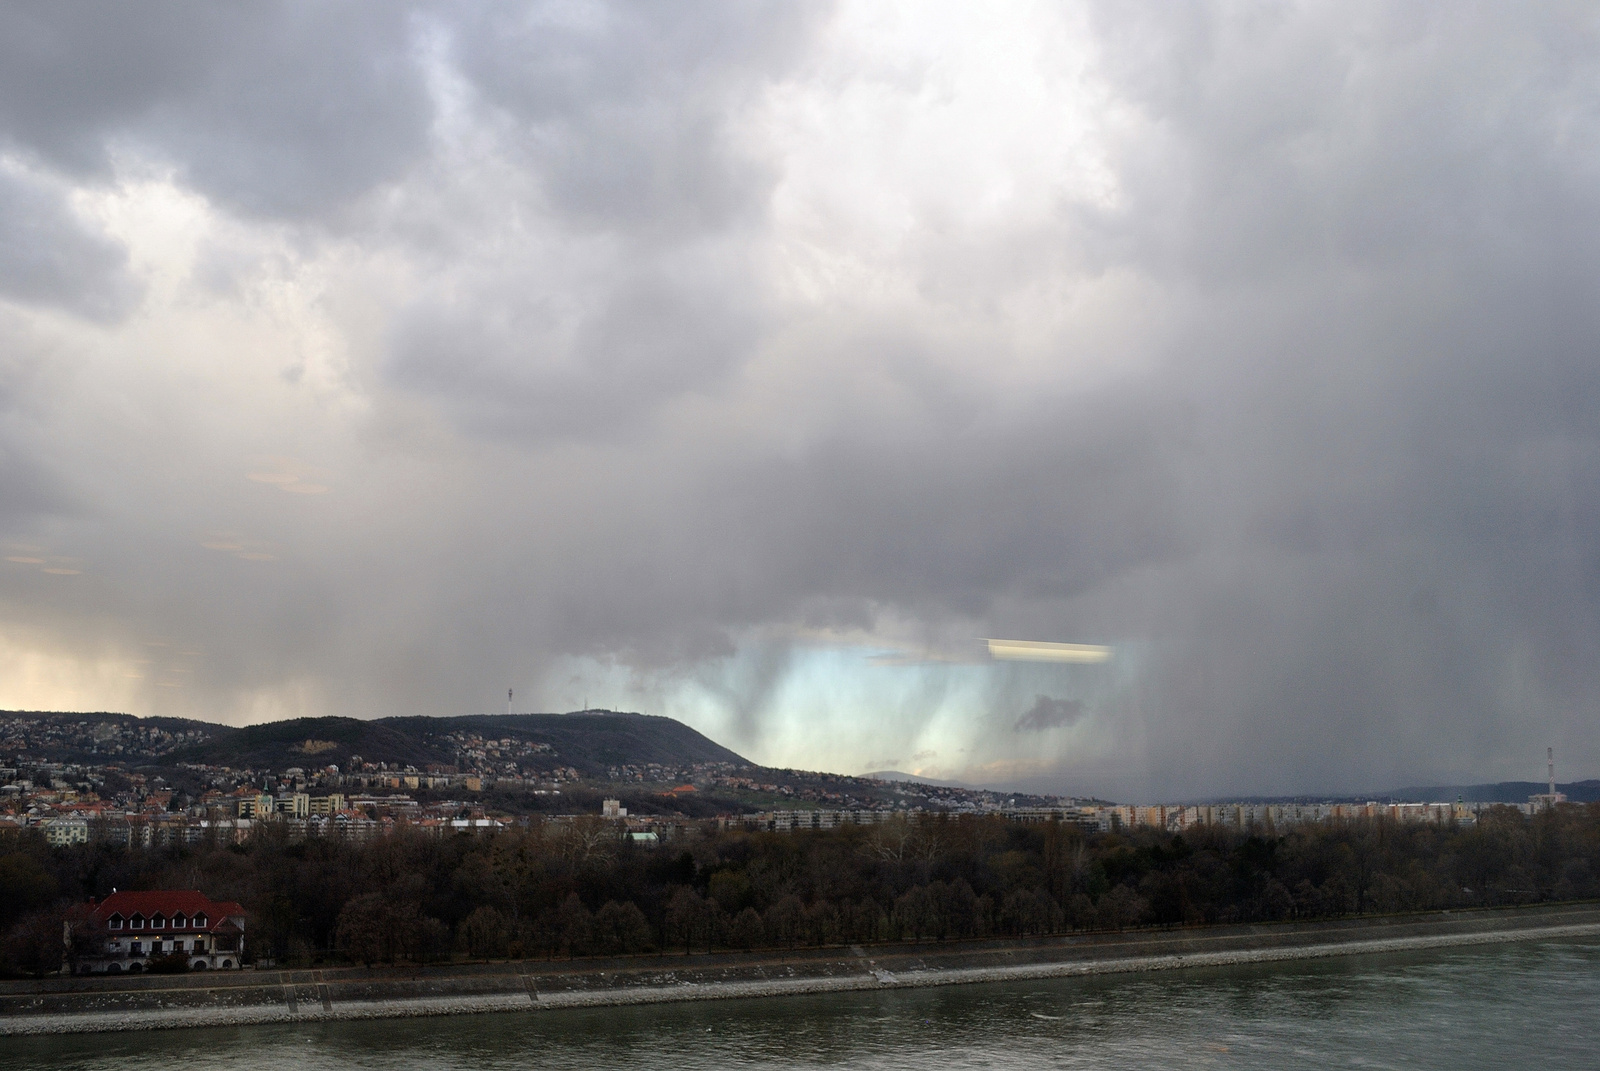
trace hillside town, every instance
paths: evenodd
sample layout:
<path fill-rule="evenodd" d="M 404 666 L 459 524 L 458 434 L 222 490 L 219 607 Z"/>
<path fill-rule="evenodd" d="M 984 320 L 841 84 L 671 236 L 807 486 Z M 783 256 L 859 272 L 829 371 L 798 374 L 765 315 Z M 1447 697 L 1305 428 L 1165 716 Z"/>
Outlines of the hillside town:
<path fill-rule="evenodd" d="M 615 763 L 585 774 L 548 742 L 463 731 L 445 734 L 454 762 L 394 763 L 349 756 L 346 764 L 245 768 L 170 758 L 210 737 L 204 729 L 13 715 L 0 721 L 0 832 L 36 829 L 52 847 L 97 842 L 131 845 L 229 844 L 263 834 L 365 841 L 403 827 L 436 835 L 493 833 L 541 819 L 563 822 L 594 815 L 618 822 L 618 830 L 647 844 L 671 839 L 693 821 L 713 821 L 721 829 L 784 831 L 877 823 L 896 815 L 998 814 L 1022 822 L 1063 822 L 1091 831 L 1143 828 L 1179 832 L 1201 826 L 1274 827 L 1333 819 L 1384 817 L 1405 822 L 1470 824 L 1488 803 L 1420 801 L 1237 802 L 1133 805 L 1086 799 L 1010 795 L 991 791 L 759 767 L 727 761 Z M 310 738 L 294 749 L 308 758 L 336 747 Z M 77 752 L 81 761 L 47 761 L 37 756 Z M 1508 803 L 1528 814 L 1541 804 L 1535 801 Z"/>

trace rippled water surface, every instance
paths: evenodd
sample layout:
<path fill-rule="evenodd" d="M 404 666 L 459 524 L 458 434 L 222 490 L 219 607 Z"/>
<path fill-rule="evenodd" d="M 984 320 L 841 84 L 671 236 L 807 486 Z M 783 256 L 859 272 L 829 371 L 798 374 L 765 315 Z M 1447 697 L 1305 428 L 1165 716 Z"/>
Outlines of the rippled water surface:
<path fill-rule="evenodd" d="M 1128 976 L 783 998 L 419 1019 L 0 1040 L 0 1066 L 16 1071 L 34 1068 L 139 1071 L 177 1067 L 307 1069 L 377 1068 L 478 1071 L 502 1069 L 938 1068 L 1383 1068 L 1500 1069 L 1537 1063 L 1555 1067 L 1600 1067 L 1600 940 L 1525 943 L 1435 952 Z"/>

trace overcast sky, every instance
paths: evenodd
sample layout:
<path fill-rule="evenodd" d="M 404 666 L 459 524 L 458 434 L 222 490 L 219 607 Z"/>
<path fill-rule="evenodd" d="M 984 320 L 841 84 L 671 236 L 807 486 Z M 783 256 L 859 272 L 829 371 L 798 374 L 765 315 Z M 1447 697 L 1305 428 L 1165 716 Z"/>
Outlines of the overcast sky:
<path fill-rule="evenodd" d="M 0 707 L 175 714 L 239 723 L 296 716 L 498 712 L 606 707 L 674 715 L 760 762 L 854 773 L 881 768 L 1130 799 L 1377 789 L 1450 778 L 1537 778 L 1552 743 L 1564 778 L 1600 775 L 1600 20 L 1591 4 L 448 3 L 0 3 Z M 1114 645 L 1104 665 L 989 663 L 981 637 Z"/>

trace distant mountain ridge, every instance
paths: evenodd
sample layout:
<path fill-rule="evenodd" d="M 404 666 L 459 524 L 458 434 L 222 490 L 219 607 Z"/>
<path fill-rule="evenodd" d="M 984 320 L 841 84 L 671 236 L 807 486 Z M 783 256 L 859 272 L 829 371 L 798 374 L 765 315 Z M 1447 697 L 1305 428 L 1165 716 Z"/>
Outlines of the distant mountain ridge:
<path fill-rule="evenodd" d="M 677 767 L 712 761 L 752 766 L 746 759 L 672 718 L 637 713 L 592 710 L 566 714 L 543 713 L 436 717 L 414 716 L 367 720 L 345 717 L 302 718 L 237 727 L 184 719 L 139 719 L 127 714 L 93 713 L 0 712 L 0 718 L 36 718 L 65 726 L 85 724 L 160 728 L 171 733 L 201 731 L 207 738 L 160 751 L 163 763 L 200 763 L 241 768 L 315 768 L 333 764 L 346 769 L 352 756 L 397 765 L 455 764 L 463 738 L 471 736 L 548 747 L 535 753 L 531 765 L 573 767 L 586 776 L 603 776 L 611 766 L 656 764 Z M 36 757 L 54 761 L 107 761 L 116 759 L 80 736 L 65 737 Z M 129 751 L 125 758 L 135 762 L 145 752 Z"/>
<path fill-rule="evenodd" d="M 1391 791 L 1375 798 L 1392 798 L 1409 800 L 1452 801 L 1459 797 L 1466 802 L 1526 803 L 1531 795 L 1545 793 L 1548 789 L 1548 782 L 1513 781 L 1470 785 L 1408 787 Z M 1600 802 L 1600 780 L 1589 779 L 1582 781 L 1556 785 L 1557 791 L 1566 795 L 1570 802 Z"/>
<path fill-rule="evenodd" d="M 884 770 L 861 774 L 865 778 L 887 782 L 927 785 L 936 787 L 955 788 L 978 791 L 987 791 L 978 787 L 961 782 L 935 779 L 893 770 Z"/>
<path fill-rule="evenodd" d="M 1187 802 L 1203 804 L 1244 803 L 1253 804 L 1289 804 L 1391 802 L 1453 802 L 1459 797 L 1463 802 L 1520 804 L 1528 802 L 1530 795 L 1546 793 L 1549 783 L 1517 781 L 1468 785 L 1413 786 L 1368 793 L 1315 793 L 1291 795 L 1240 795 L 1205 797 Z M 1584 803 L 1600 801 L 1600 780 L 1591 779 L 1577 782 L 1557 784 L 1557 791 L 1566 795 L 1569 802 Z"/>

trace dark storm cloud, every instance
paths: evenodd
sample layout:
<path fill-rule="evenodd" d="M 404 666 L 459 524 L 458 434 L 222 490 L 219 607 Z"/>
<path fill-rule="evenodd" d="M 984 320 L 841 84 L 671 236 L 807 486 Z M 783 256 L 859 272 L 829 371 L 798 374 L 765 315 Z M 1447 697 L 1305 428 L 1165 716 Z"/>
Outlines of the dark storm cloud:
<path fill-rule="evenodd" d="M 11 300 L 93 310 L 120 286 L 121 254 L 68 213 L 52 175 L 99 190 L 162 166 L 236 218 L 312 223 L 367 205 L 345 237 L 393 272 L 328 288 L 356 355 L 328 381 L 356 383 L 359 404 L 284 403 L 238 442 L 137 440 L 117 450 L 6 416 L 17 458 L 105 490 L 103 528 L 74 551 L 120 577 L 99 609 L 134 628 L 212 636 L 214 693 L 303 683 L 330 712 L 450 711 L 575 658 L 700 688 L 750 740 L 783 729 L 772 712 L 810 664 L 783 630 L 905 628 L 951 644 L 985 634 L 1118 645 L 1102 676 L 1003 676 L 973 722 L 1037 745 L 1046 726 L 1073 740 L 1039 786 L 1137 796 L 1380 788 L 1461 770 L 1508 777 L 1549 741 L 1591 766 L 1600 674 L 1600 66 L 1591 23 L 1564 8 L 1099 6 L 1092 20 L 1106 195 L 1039 194 L 1043 215 L 916 199 L 939 165 L 913 156 L 885 184 L 840 201 L 884 206 L 884 232 L 858 230 L 812 205 L 793 234 L 774 206 L 794 164 L 750 118 L 774 87 L 816 89 L 828 133 L 889 92 L 931 109 L 949 90 L 934 62 L 871 71 L 861 98 L 839 91 L 824 8 L 538 5 L 7 8 L 0 19 L 0 128 L 27 184 L 0 189 L 0 287 Z M 217 457 L 292 450 L 325 448 L 331 493 L 314 501 L 202 468 Z M 207 528 L 239 529 L 282 552 L 254 574 L 193 548 Z M 960 692 L 936 666 L 903 693 L 908 723 Z M 883 129 L 864 146 L 839 133 L 839 172 L 905 133 Z M 828 244 L 816 264 L 782 277 L 772 265 Z M 37 610 L 72 632 L 67 602 Z M 913 754 L 908 736 L 862 754 Z M 219 590 L 235 616 L 212 623 Z"/>
<path fill-rule="evenodd" d="M 246 212 L 288 216 L 321 215 L 386 180 L 396 179 L 424 147 L 431 113 L 412 28 L 413 10 L 405 4 L 327 5 L 295 2 L 234 5 L 160 1 L 152 4 L 7 4 L 0 8 L 0 134 L 13 148 L 74 174 L 106 180 L 117 151 L 149 152 L 204 194 Z"/>
<path fill-rule="evenodd" d="M 1274 791 L 1297 785 L 1381 784 L 1416 766 L 1481 767 L 1554 735 L 1569 740 L 1593 727 L 1600 551 L 1595 518 L 1600 409 L 1596 409 L 1595 195 L 1581 186 L 1594 167 L 1593 64 L 1557 28 L 1483 9 L 1475 19 L 1361 8 L 1372 36 L 1357 66 L 1326 26 L 1212 13 L 1202 21 L 1111 28 L 1123 82 L 1162 132 L 1123 173 L 1135 184 L 1121 256 L 1194 287 L 1206 304 L 1168 360 L 1165 382 L 1197 414 L 1189 470 L 1202 483 L 1186 508 L 1201 546 L 1157 582 L 1163 612 L 1138 626 L 1165 641 L 1153 678 L 1151 766 L 1155 780 L 1197 786 L 1219 770 Z M 1142 585 L 1128 577 L 1102 595 L 1107 604 Z"/>
<path fill-rule="evenodd" d="M 929 399 L 936 422 L 843 431 L 814 445 L 793 469 L 752 467 L 748 481 L 693 501 L 717 530 L 747 533 L 727 553 L 761 563 L 729 574 L 728 620 L 780 613 L 803 597 L 859 597 L 912 614 L 1026 620 L 1050 638 L 1147 638 L 1144 785 L 1179 791 L 1379 787 L 1415 768 L 1483 769 L 1555 736 L 1578 749 L 1594 725 L 1600 646 L 1600 431 L 1594 159 L 1593 63 L 1551 24 L 1402 17 L 1372 7 L 1374 37 L 1357 61 L 1333 27 L 1210 12 L 1196 22 L 1163 18 L 1165 35 L 1113 28 L 1110 65 L 1150 123 L 1121 147 L 1127 198 L 1119 210 L 1071 221 L 1058 235 L 1104 269 L 1140 272 L 1166 288 L 1156 303 L 1177 341 L 1164 345 L 1157 373 L 1061 406 L 1059 420 L 1022 420 L 977 442 L 968 437 L 984 403 Z M 1497 57 L 1491 76 L 1474 60 Z"/>
<path fill-rule="evenodd" d="M 750 4 L 673 6 L 480 5 L 461 9 L 450 21 L 448 53 L 476 94 L 474 105 L 510 127 L 501 147 L 541 192 L 541 204 L 524 208 L 538 223 L 505 222 L 520 251 L 481 272 L 446 273 L 397 321 L 389 373 L 395 384 L 446 405 L 465 428 L 533 439 L 602 433 L 629 426 L 664 401 L 715 382 L 751 355 L 761 338 L 766 301 L 749 245 L 762 221 L 777 171 L 736 127 L 738 111 L 790 71 L 827 12 L 827 5 Z"/>
<path fill-rule="evenodd" d="M 394 384 L 445 406 L 465 429 L 534 440 L 609 432 L 638 420 L 661 402 L 719 377 L 752 349 L 760 333 L 748 306 L 753 300 L 748 275 L 727 257 L 693 252 L 656 254 L 643 262 L 606 263 L 575 302 L 562 301 L 574 286 L 556 264 L 532 266 L 514 274 L 515 290 L 506 294 L 502 283 L 465 293 L 453 286 L 420 298 L 396 325 L 388 373 Z"/>
<path fill-rule="evenodd" d="M 1076 700 L 1052 698 L 1044 695 L 1038 695 L 1034 703 L 1017 721 L 1014 727 L 1017 733 L 1030 733 L 1071 725 L 1082 716 L 1082 703 Z"/>
<path fill-rule="evenodd" d="M 678 5 L 476 5 L 451 34 L 454 59 L 488 105 L 509 115 L 528 135 L 520 148 L 561 213 L 599 228 L 630 230 L 637 235 L 690 236 L 722 229 L 739 216 L 762 212 L 773 169 L 729 130 L 730 113 L 781 76 L 801 57 L 830 6 L 757 2 L 730 4 L 697 1 Z"/>

